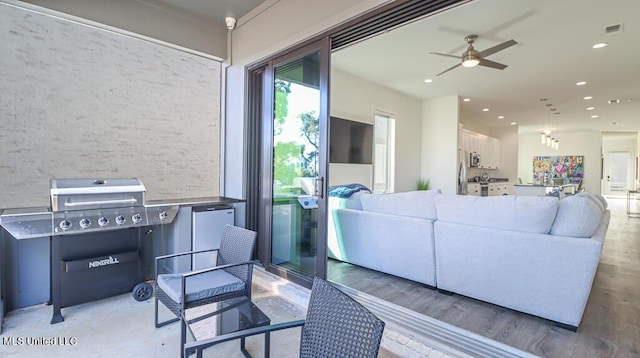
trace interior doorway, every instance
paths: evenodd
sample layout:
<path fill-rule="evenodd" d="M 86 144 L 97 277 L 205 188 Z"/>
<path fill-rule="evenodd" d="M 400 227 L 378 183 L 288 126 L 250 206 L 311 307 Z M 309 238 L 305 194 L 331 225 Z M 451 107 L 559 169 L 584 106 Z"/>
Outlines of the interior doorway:
<path fill-rule="evenodd" d="M 625 196 L 627 190 L 633 188 L 634 178 L 634 157 L 630 151 L 610 151 L 605 154 L 604 167 L 604 195 L 613 196 Z"/>
<path fill-rule="evenodd" d="M 611 197 L 626 197 L 627 190 L 634 189 L 638 178 L 637 155 L 638 136 L 637 132 L 613 132 L 602 134 L 602 194 Z"/>

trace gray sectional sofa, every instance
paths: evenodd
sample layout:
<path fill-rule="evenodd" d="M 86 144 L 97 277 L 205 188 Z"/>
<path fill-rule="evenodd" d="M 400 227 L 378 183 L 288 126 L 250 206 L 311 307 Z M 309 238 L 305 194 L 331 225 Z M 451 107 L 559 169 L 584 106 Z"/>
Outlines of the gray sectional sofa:
<path fill-rule="evenodd" d="M 335 234 L 330 236 L 330 257 L 433 286 L 443 291 L 456 293 L 554 321 L 564 328 L 575 330 L 580 323 L 594 279 L 610 217 L 604 198 L 586 193 L 563 198 L 536 196 L 510 196 L 488 197 L 445 195 L 436 190 L 393 194 L 362 194 L 333 203 L 332 218 Z"/>

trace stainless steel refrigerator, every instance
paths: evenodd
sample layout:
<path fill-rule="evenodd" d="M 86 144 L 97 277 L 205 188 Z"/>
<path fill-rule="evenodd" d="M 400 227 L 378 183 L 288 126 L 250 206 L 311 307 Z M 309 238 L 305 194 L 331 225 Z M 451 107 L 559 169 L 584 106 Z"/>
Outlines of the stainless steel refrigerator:
<path fill-rule="evenodd" d="M 457 188 L 457 195 L 468 195 L 467 180 L 467 169 L 468 165 L 467 161 L 469 157 L 469 153 L 466 151 L 461 150 L 463 149 L 458 149 L 458 165 Z"/>

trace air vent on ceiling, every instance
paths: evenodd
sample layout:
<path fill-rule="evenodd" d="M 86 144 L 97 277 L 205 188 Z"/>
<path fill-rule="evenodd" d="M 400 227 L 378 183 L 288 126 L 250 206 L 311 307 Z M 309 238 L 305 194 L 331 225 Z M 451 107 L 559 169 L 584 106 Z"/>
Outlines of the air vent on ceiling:
<path fill-rule="evenodd" d="M 608 100 L 608 104 L 616 104 L 620 103 L 619 99 L 616 99 L 612 100 Z"/>
<path fill-rule="evenodd" d="M 615 34 L 623 31 L 623 23 L 618 23 L 620 24 L 616 24 L 610 25 L 605 27 L 605 34 Z"/>

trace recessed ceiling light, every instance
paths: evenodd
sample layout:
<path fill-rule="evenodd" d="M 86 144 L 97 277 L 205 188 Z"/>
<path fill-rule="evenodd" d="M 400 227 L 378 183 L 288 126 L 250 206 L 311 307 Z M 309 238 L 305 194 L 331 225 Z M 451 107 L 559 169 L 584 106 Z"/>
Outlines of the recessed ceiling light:
<path fill-rule="evenodd" d="M 584 81 L 579 81 L 581 82 L 577 82 L 576 85 L 578 86 L 582 86 L 586 84 L 586 82 Z"/>
<path fill-rule="evenodd" d="M 603 42 L 599 42 L 601 43 L 597 43 L 592 46 L 592 48 L 597 49 L 602 48 L 607 46 L 607 43 Z"/>
<path fill-rule="evenodd" d="M 483 110 L 484 112 L 488 112 L 489 110 L 489 108 L 484 108 Z"/>
<path fill-rule="evenodd" d="M 434 80 L 430 79 L 426 79 L 425 78 L 424 83 L 430 83 Z"/>
<path fill-rule="evenodd" d="M 586 110 L 590 111 L 595 109 L 595 107 L 587 107 Z"/>
<path fill-rule="evenodd" d="M 498 119 L 504 119 L 504 116 L 500 115 L 502 116 L 498 116 Z"/>
<path fill-rule="evenodd" d="M 620 103 L 619 99 L 614 99 L 616 100 L 609 100 L 608 103 L 611 104 L 616 104 Z"/>
<path fill-rule="evenodd" d="M 591 118 L 596 119 L 594 118 L 598 118 L 598 115 L 592 115 Z"/>
<path fill-rule="evenodd" d="M 468 102 L 471 100 L 468 98 L 464 98 L 463 100 L 464 102 Z"/>
<path fill-rule="evenodd" d="M 515 125 L 518 123 L 514 122 L 511 122 L 510 125 Z"/>
<path fill-rule="evenodd" d="M 592 96 L 586 96 L 582 99 L 587 100 L 589 100 L 593 98 Z"/>

